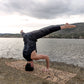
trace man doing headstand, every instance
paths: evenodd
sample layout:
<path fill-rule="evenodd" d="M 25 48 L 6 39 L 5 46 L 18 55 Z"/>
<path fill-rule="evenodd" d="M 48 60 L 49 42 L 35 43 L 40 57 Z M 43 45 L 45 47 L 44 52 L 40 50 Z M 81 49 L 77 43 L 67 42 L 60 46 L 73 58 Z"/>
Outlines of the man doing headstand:
<path fill-rule="evenodd" d="M 20 33 L 22 34 L 22 35 L 24 43 L 23 56 L 27 61 L 27 64 L 25 66 L 25 70 L 28 71 L 33 71 L 34 69 L 34 65 L 33 60 L 37 60 L 44 59 L 46 60 L 46 69 L 43 71 L 48 71 L 49 69 L 49 57 L 45 55 L 41 55 L 37 54 L 36 44 L 37 40 L 37 39 L 42 38 L 42 37 L 51 33 L 59 30 L 68 28 L 72 28 L 77 27 L 75 25 L 71 25 L 67 23 L 65 25 L 59 26 L 54 25 L 50 26 L 37 30 L 27 33 L 24 33 L 22 29 Z"/>

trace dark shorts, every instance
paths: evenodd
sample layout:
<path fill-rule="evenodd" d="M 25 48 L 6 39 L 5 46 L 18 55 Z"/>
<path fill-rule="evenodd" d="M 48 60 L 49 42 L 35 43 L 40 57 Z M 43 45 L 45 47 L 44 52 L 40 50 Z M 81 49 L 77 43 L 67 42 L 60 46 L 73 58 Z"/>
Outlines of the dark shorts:
<path fill-rule="evenodd" d="M 23 50 L 23 57 L 28 61 L 32 61 L 31 57 L 31 53 L 35 50 L 36 52 L 38 51 L 34 48 L 31 48 L 27 50 L 28 51 Z"/>
<path fill-rule="evenodd" d="M 28 61 L 32 61 L 31 56 L 32 51 L 31 53 L 24 51 L 23 52 L 23 57 Z"/>

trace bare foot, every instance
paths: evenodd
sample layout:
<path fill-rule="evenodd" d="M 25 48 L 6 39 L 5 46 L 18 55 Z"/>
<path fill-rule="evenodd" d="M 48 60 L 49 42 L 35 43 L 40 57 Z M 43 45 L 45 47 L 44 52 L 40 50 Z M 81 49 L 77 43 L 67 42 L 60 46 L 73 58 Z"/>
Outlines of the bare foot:
<path fill-rule="evenodd" d="M 65 25 L 66 28 L 72 28 L 76 27 L 76 25 L 72 25 L 67 23 Z"/>
<path fill-rule="evenodd" d="M 22 33 L 24 31 L 22 30 L 19 32 Z"/>
<path fill-rule="evenodd" d="M 73 25 L 66 23 L 66 24 L 61 26 L 61 29 L 71 28 L 75 28 L 76 26 L 77 25 Z"/>

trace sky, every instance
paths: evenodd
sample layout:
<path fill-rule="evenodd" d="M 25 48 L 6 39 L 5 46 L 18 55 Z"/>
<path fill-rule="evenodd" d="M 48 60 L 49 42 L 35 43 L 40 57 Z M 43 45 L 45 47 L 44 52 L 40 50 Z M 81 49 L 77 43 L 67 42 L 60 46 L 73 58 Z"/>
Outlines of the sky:
<path fill-rule="evenodd" d="M 21 31 L 19 30 L 24 30 L 24 32 L 28 32 L 42 28 L 46 26 L 53 25 L 63 24 L 67 23 L 67 22 L 71 24 L 74 23 L 84 22 L 84 0 L 0 0 L 0 33 L 18 33 Z"/>

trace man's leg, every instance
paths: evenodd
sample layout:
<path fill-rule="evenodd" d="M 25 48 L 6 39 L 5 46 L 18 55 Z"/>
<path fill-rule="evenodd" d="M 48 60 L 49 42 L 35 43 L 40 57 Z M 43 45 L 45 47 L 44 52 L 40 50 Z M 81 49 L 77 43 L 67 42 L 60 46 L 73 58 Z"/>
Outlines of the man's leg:
<path fill-rule="evenodd" d="M 42 37 L 47 35 L 53 32 L 60 30 L 60 26 L 56 26 L 52 25 L 53 26 L 49 26 L 35 31 L 31 32 L 30 31 L 32 38 L 33 39 L 37 39 L 42 38 Z"/>
<path fill-rule="evenodd" d="M 32 38 L 34 39 L 38 39 L 53 32 L 57 31 L 61 29 L 69 28 L 73 28 L 77 26 L 73 25 L 71 25 L 67 23 L 65 25 L 59 26 L 54 25 L 43 28 L 42 29 L 31 32 Z"/>

